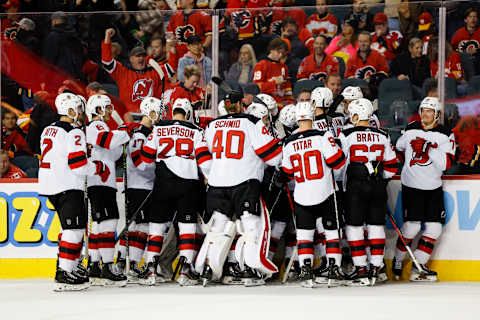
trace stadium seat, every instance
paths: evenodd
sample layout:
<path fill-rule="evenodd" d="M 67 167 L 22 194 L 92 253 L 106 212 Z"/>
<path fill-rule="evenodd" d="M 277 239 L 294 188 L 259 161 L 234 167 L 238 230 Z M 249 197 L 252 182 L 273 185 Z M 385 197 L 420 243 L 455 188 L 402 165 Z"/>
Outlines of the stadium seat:
<path fill-rule="evenodd" d="M 478 76 L 474 76 L 469 80 L 467 90 L 467 95 L 472 95 L 479 94 L 480 92 L 480 75 L 476 75 Z"/>
<path fill-rule="evenodd" d="M 345 87 L 350 86 L 368 87 L 369 86 L 368 82 L 365 81 L 365 80 L 354 78 L 346 78 L 342 79 L 342 91 Z"/>
<path fill-rule="evenodd" d="M 298 81 L 294 84 L 293 93 L 295 99 L 296 99 L 299 93 L 304 89 L 309 89 L 313 90 L 315 88 L 324 86 L 324 83 L 320 81 L 316 80 L 301 80 L 303 81 Z"/>
<path fill-rule="evenodd" d="M 390 106 L 392 102 L 397 100 L 402 101 L 408 101 L 413 99 L 413 93 L 410 81 L 406 79 L 404 80 L 400 80 L 393 78 L 389 78 L 382 81 L 379 87 L 379 100 L 381 105 L 386 106 Z"/>
<path fill-rule="evenodd" d="M 463 69 L 465 74 L 465 78 L 468 82 L 475 74 L 475 69 L 472 55 L 468 53 L 460 52 L 462 69 Z"/>

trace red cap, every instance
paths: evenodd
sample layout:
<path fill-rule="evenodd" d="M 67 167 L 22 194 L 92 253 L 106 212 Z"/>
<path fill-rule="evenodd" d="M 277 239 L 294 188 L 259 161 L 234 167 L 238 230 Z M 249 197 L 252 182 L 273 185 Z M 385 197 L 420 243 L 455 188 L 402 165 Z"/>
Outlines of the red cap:
<path fill-rule="evenodd" d="M 3 8 L 7 8 L 7 9 L 12 7 L 19 8 L 20 6 L 20 0 L 9 0 L 8 2 L 3 4 L 2 6 Z"/>
<path fill-rule="evenodd" d="M 374 24 L 380 24 L 387 23 L 388 18 L 387 17 L 385 13 L 381 12 L 379 12 L 374 16 L 373 21 Z"/>
<path fill-rule="evenodd" d="M 427 12 L 423 12 L 418 18 L 417 20 L 418 22 L 418 30 L 420 31 L 424 31 L 429 29 L 432 22 L 433 22 L 433 18 L 431 14 Z"/>

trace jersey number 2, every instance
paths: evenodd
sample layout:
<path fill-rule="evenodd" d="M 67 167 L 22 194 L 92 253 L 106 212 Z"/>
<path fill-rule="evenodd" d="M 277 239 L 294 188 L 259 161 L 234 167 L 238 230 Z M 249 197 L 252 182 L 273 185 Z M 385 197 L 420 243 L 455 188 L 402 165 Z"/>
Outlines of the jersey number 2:
<path fill-rule="evenodd" d="M 51 139 L 45 138 L 42 143 L 42 145 L 46 145 L 47 146 L 43 149 L 42 156 L 39 167 L 42 168 L 49 169 L 50 167 L 50 163 L 44 161 L 45 158 L 47 153 L 51 150 L 53 146 L 53 142 Z"/>

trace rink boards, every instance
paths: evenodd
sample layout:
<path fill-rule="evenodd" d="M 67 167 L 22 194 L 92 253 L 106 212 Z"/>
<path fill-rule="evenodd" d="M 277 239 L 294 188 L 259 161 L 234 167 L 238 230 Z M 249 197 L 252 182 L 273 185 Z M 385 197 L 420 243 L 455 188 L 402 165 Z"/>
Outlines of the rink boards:
<path fill-rule="evenodd" d="M 54 273 L 58 234 L 60 230 L 60 224 L 52 205 L 45 197 L 39 196 L 38 185 L 34 179 L 25 179 L 20 182 L 11 183 L 7 180 L 0 180 L 0 278 L 37 278 L 52 277 Z M 446 211 L 446 221 L 443 233 L 433 253 L 432 268 L 438 272 L 441 281 L 480 281 L 480 250 L 478 245 L 480 241 L 480 176 L 449 176 L 444 178 L 444 195 Z M 388 206 L 400 226 L 402 223 L 401 186 L 398 178 L 389 183 L 389 201 Z M 387 245 L 386 258 L 391 260 L 396 239 L 396 234 L 391 224 L 387 222 Z M 119 180 L 117 197 L 121 217 L 124 212 L 123 183 Z M 117 228 L 122 229 L 124 223 L 122 220 Z"/>

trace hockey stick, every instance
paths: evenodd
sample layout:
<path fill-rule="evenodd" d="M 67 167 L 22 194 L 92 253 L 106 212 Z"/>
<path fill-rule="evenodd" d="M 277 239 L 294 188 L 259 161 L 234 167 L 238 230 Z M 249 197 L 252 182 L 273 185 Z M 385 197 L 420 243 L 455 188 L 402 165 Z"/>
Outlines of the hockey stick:
<path fill-rule="evenodd" d="M 161 66 L 152 58 L 151 57 L 148 61 L 148 65 L 150 65 L 159 75 L 161 80 L 163 80 L 165 77 L 165 75 L 161 68 Z M 163 92 L 162 93 L 163 95 Z"/>
<path fill-rule="evenodd" d="M 128 179 L 127 168 L 128 146 L 128 142 L 124 144 L 123 149 L 123 168 L 124 196 L 125 216 L 125 220 L 127 223 L 128 215 L 128 204 L 127 193 Z M 127 275 L 130 270 L 130 266 L 129 245 L 129 236 L 128 229 L 127 227 L 126 234 L 126 270 L 125 268 Z"/>
<path fill-rule="evenodd" d="M 216 76 L 213 76 L 212 78 L 212 82 L 219 86 L 220 88 L 228 94 L 232 93 L 233 90 L 229 84 L 220 78 Z"/>
<path fill-rule="evenodd" d="M 286 282 L 288 278 L 289 270 L 291 269 L 294 262 L 294 259 L 297 254 L 298 250 L 298 247 L 296 243 L 288 264 L 284 270 L 284 273 L 282 279 L 282 283 L 286 283 Z M 291 193 L 288 187 L 288 183 L 285 184 L 285 185 L 290 206 L 292 212 L 293 222 L 295 230 L 297 230 L 296 223 L 296 218 L 294 210 L 293 202 L 292 198 Z"/>
<path fill-rule="evenodd" d="M 418 271 L 422 273 L 426 273 L 425 272 L 418 262 L 413 253 L 410 247 L 405 240 L 405 239 L 401 231 L 398 227 L 392 214 L 388 211 L 387 210 L 388 217 L 389 215 L 390 220 L 403 244 L 412 260 Z"/>

